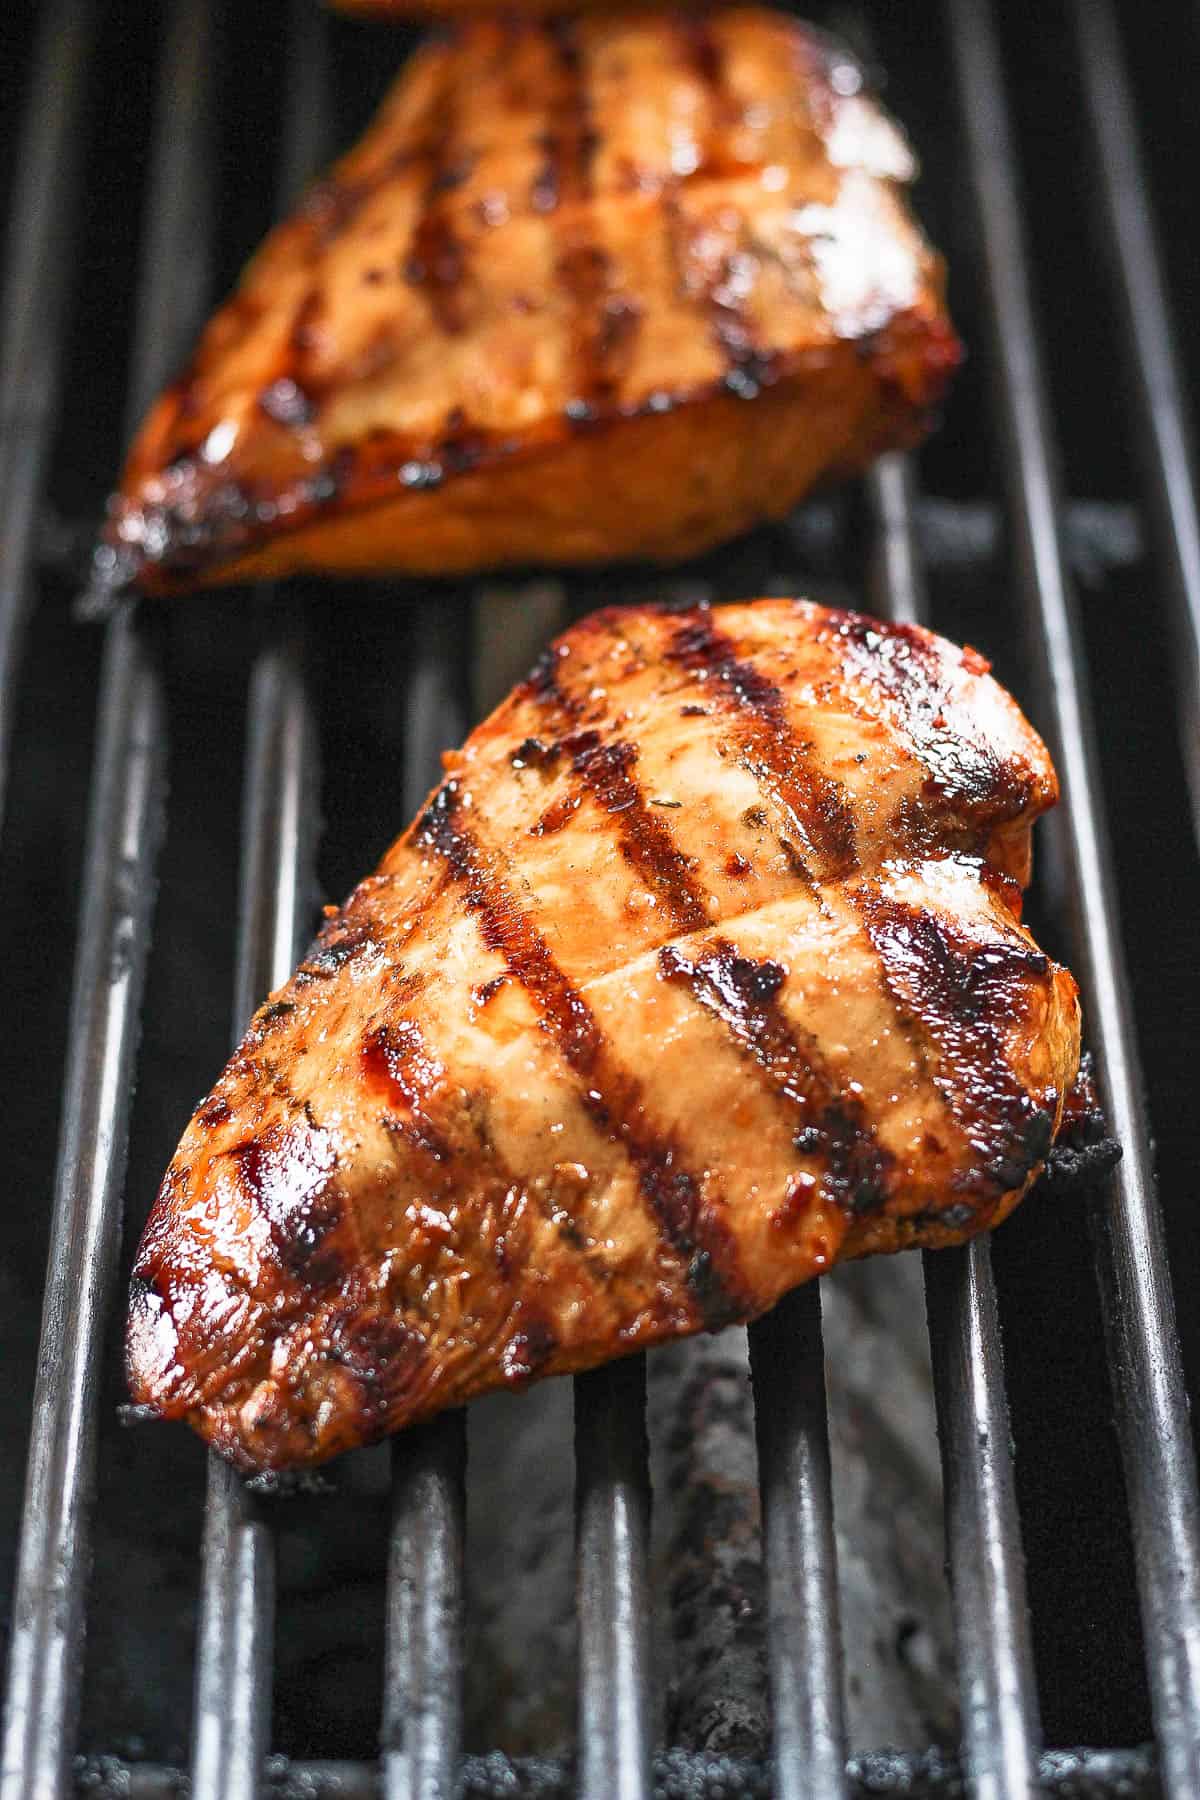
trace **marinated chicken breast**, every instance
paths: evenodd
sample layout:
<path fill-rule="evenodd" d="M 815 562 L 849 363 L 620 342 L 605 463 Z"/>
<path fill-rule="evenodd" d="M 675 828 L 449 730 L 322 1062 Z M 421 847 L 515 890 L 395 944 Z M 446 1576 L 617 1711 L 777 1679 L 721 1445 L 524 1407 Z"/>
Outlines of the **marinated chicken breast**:
<path fill-rule="evenodd" d="M 775 12 L 736 9 L 699 22 L 677 14 L 624 15 L 545 24 L 488 18 L 437 38 L 410 61 L 365 139 L 269 238 L 236 293 L 208 326 L 190 369 L 155 405 L 134 444 L 99 554 L 96 579 L 107 588 L 134 579 L 153 592 L 306 569 L 446 573 L 507 564 L 682 557 L 787 510 L 818 477 L 855 468 L 881 449 L 918 438 L 959 354 L 943 305 L 941 269 L 904 205 L 913 158 L 896 130 L 862 91 L 857 68 L 810 30 Z"/>
<path fill-rule="evenodd" d="M 182 1139 L 146 1228 L 133 1279 L 127 1350 L 133 1395 L 167 1417 L 183 1417 L 245 1469 L 310 1464 L 491 1389 L 600 1363 L 661 1340 L 749 1318 L 844 1257 L 960 1242 L 1006 1216 L 1044 1163 L 1079 1065 L 1076 983 L 1042 953 L 1019 920 L 1034 818 L 1057 797 L 1048 752 L 979 657 L 924 632 L 787 599 L 710 610 L 611 609 L 576 626 L 469 740 L 414 823 L 322 932 L 293 978 L 267 1001 Z"/>

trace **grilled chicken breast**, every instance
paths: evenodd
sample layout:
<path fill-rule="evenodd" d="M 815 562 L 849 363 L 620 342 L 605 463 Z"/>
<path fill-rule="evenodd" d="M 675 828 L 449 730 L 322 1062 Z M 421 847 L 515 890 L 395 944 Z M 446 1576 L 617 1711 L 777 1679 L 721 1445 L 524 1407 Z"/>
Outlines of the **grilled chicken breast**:
<path fill-rule="evenodd" d="M 1074 980 L 1040 952 L 1019 918 L 1033 820 L 1057 795 L 1047 751 L 980 658 L 922 631 L 783 599 L 710 610 L 611 609 L 575 627 L 466 743 L 416 821 L 325 928 L 291 980 L 268 1000 L 184 1135 L 147 1225 L 133 1279 L 127 1350 L 133 1395 L 165 1416 L 184 1417 L 244 1468 L 306 1465 L 497 1387 L 590 1366 L 664 1339 L 749 1318 L 843 1257 L 959 1242 L 1005 1217 L 1042 1166 L 1078 1068 L 1079 1018 Z"/>
<path fill-rule="evenodd" d="M 959 351 L 943 306 L 941 270 L 903 203 L 913 162 L 901 136 L 860 89 L 858 69 L 810 30 L 775 12 L 736 9 L 699 22 L 680 15 L 615 16 L 552 24 L 484 19 L 432 42 L 411 60 L 364 140 L 269 238 L 234 296 L 209 324 L 190 369 L 155 405 L 134 444 L 98 557 L 98 581 L 159 591 L 306 569 L 446 573 L 507 564 L 682 557 L 787 510 L 814 481 L 920 435 Z"/>

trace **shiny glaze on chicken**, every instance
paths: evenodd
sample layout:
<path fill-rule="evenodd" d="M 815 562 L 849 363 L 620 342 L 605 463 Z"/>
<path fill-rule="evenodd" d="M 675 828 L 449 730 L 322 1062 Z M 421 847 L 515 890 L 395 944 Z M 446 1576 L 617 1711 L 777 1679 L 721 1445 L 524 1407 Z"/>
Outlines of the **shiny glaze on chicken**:
<path fill-rule="evenodd" d="M 1019 920 L 1034 818 L 1056 799 L 1047 750 L 978 657 L 921 630 L 782 599 L 709 610 L 610 609 L 576 626 L 469 740 L 412 826 L 323 930 L 293 978 L 267 1001 L 185 1134 L 148 1223 L 134 1273 L 127 1352 L 134 1397 L 168 1417 L 183 1417 L 247 1469 L 309 1464 L 491 1389 L 590 1366 L 665 1339 L 749 1318 L 842 1258 L 961 1241 L 1005 1217 L 1043 1165 L 1079 1064 L 1076 983 L 1042 953 Z"/>
<path fill-rule="evenodd" d="M 411 59 L 366 137 L 270 236 L 234 295 L 208 326 L 192 365 L 153 408 L 132 449 L 98 557 L 97 578 L 111 588 L 134 578 L 151 592 L 303 569 L 448 573 L 523 562 L 576 564 L 625 557 L 677 559 L 787 510 L 814 481 L 921 435 L 959 351 L 942 302 L 941 269 L 903 204 L 914 163 L 900 135 L 862 90 L 857 66 L 809 29 L 776 12 L 735 10 L 703 18 L 658 13 L 551 22 L 483 19 L 438 37 Z"/>

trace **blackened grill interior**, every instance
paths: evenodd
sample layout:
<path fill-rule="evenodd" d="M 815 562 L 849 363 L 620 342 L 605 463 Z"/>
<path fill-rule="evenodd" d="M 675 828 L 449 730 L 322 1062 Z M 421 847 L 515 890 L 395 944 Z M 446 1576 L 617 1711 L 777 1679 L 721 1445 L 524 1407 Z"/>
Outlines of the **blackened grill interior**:
<path fill-rule="evenodd" d="M 46 1250 L 101 637 L 71 621 L 72 566 L 119 460 L 155 93 L 168 9 L 132 0 L 100 18 L 81 138 L 85 199 L 59 273 L 69 287 L 63 394 L 39 536 L 37 595 L 19 687 L 0 867 L 7 1023 L 0 1058 L 20 1124 L 10 1136 L 10 1225 L 2 1273 L 0 1592 L 10 1594 Z M 1136 434 L 1121 378 L 1123 337 L 1103 254 L 1069 12 L 1052 4 L 1027 21 L 1015 7 L 1001 23 L 1067 492 L 1086 644 L 1176 1293 L 1194 1292 L 1200 1259 L 1189 1215 L 1194 1138 L 1190 1056 L 1200 933 L 1200 881 L 1171 706 L 1172 664 L 1159 551 L 1142 509 Z M 324 896 L 341 897 L 408 815 L 426 778 L 408 752 L 437 741 L 437 690 L 466 681 L 458 647 L 496 631 L 494 603 L 430 583 L 403 589 L 288 588 L 268 603 L 226 594 L 172 604 L 156 622 L 170 706 L 170 795 L 131 1139 L 125 1238 L 130 1247 L 182 1120 L 226 1051 L 230 1022 L 248 669 L 282 612 L 304 607 L 323 768 L 319 875 Z M 1047 1744 L 1137 1745 L 1152 1735 L 1133 1568 L 1084 1201 L 1032 1199 L 995 1239 L 992 1256 L 1000 1298 L 1043 1732 Z M 885 95 L 911 131 L 925 167 L 917 205 L 949 260 L 951 306 L 972 355 L 919 469 L 933 624 L 984 649 L 1039 723 L 998 506 L 1003 487 L 979 246 L 940 13 L 866 5 L 828 8 L 824 18 L 891 77 Z M 104 1350 L 105 1392 L 80 1746 L 86 1752 L 187 1764 L 204 1456 L 184 1433 L 123 1430 L 116 1336 Z M 276 1502 L 280 1588 L 272 1745 L 291 1756 L 372 1758 L 381 1714 L 388 1459 L 376 1452 L 332 1472 L 337 1491 Z M 216 6 L 213 298 L 225 291 L 275 211 L 268 171 L 281 161 L 289 9 Z M 684 571 L 592 575 L 568 585 L 568 609 L 700 585 L 716 599 L 780 590 L 862 600 L 869 533 L 863 496 L 836 494 Z M 1184 7 L 1147 33 L 1129 5 L 1122 12 L 1177 317 L 1188 319 L 1200 294 L 1187 170 L 1196 166 L 1200 126 L 1177 74 L 1199 30 Z M 518 1509 L 498 1535 L 470 1519 L 492 1554 L 512 1555 L 514 1583 L 546 1585 L 549 1627 L 522 1600 L 521 1626 L 570 1651 L 570 1545 Z M 335 144 L 348 142 L 368 116 L 400 53 L 396 32 L 337 21 L 327 27 Z M 573 1701 L 566 1677 L 560 1692 L 525 1698 L 517 1749 L 559 1750 Z M 953 1744 L 952 1673 L 932 1667 L 924 1734 L 903 1748 Z M 22 20 L 19 54 L 5 60 L 2 117 L 19 120 L 36 20 Z M 1045 831 L 1034 927 L 1052 953 L 1064 954 Z M 478 1668 L 468 1683 L 467 1749 L 492 1749 L 495 1722 Z M 684 1743 L 709 1731 L 700 1677 L 666 1712 Z M 561 1383 L 544 1431 L 570 1491 L 569 1390 Z M 761 1560 L 751 1532 L 736 1593 L 761 1624 Z M 1179 1318 L 1188 1377 L 1200 1375 L 1200 1321 L 1185 1301 Z M 4 137 L 0 174 L 12 189 L 16 133 Z M 494 1423 L 471 1424 L 481 1470 Z M 752 1677 L 763 1661 L 747 1631 Z"/>

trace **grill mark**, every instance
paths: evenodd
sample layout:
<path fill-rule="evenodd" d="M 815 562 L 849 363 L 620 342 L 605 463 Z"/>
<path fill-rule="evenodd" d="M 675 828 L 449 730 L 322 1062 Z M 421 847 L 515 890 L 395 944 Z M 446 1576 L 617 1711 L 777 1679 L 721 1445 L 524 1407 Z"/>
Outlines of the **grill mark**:
<path fill-rule="evenodd" d="M 307 1294 L 323 1291 L 346 1272 L 347 1246 L 330 1240 L 343 1220 L 343 1201 L 336 1183 L 336 1157 L 329 1134 L 320 1129 L 294 1122 L 282 1127 L 271 1127 L 226 1152 L 233 1163 L 242 1193 L 265 1223 L 284 1272 Z"/>
<path fill-rule="evenodd" d="M 697 17 L 677 21 L 681 61 L 698 79 L 708 105 L 708 123 L 697 149 L 697 167 L 689 177 L 677 178 L 665 205 L 669 244 L 682 292 L 705 311 L 713 338 L 725 364 L 723 386 L 739 398 L 753 399 L 778 375 L 778 358 L 760 347 L 744 304 L 757 276 L 757 256 L 749 249 L 739 247 L 724 253 L 714 274 L 708 271 L 703 258 L 689 256 L 689 237 L 697 228 L 685 222 L 677 195 L 682 182 L 725 173 L 731 168 L 726 136 L 741 114 L 738 104 L 726 85 L 725 55 L 708 19 Z"/>
<path fill-rule="evenodd" d="M 952 729 L 943 710 L 951 698 L 955 670 L 930 635 L 914 625 L 881 621 L 841 610 L 831 612 L 828 628 L 836 637 L 851 673 L 892 700 L 902 728 L 910 737 L 926 774 L 918 801 L 906 805 L 905 831 L 923 845 L 944 837 L 946 824 L 957 819 L 981 840 L 998 824 L 1022 817 L 1036 801 L 1037 782 L 1032 770 L 1015 758 L 1001 758 L 983 734 L 974 733 L 960 706 Z M 990 665 L 975 652 L 965 651 L 962 662 L 970 676 L 987 675 Z"/>
<path fill-rule="evenodd" d="M 541 141 L 545 159 L 531 189 L 531 204 L 537 213 L 565 216 L 554 224 L 560 238 L 555 263 L 557 276 L 570 303 L 568 354 L 573 377 L 565 417 L 574 428 L 588 425 L 614 399 L 620 373 L 641 319 L 640 307 L 615 287 L 612 258 L 593 237 L 594 160 L 599 141 L 591 113 L 589 75 L 581 51 L 577 22 L 559 18 L 545 31 L 557 61 L 557 79 Z"/>
<path fill-rule="evenodd" d="M 533 183 L 530 198 L 535 212 L 552 214 L 560 205 L 577 203 L 591 196 L 592 167 L 597 141 L 591 118 L 587 81 L 581 54 L 577 22 L 568 18 L 559 18 L 546 25 L 545 34 L 557 62 L 555 90 L 546 110 L 546 126 L 539 141 L 545 160 Z"/>
<path fill-rule="evenodd" d="M 360 1048 L 360 1065 L 367 1087 L 385 1102 L 388 1109 L 382 1120 L 386 1130 L 403 1139 L 439 1165 L 449 1165 L 454 1159 L 454 1151 L 446 1137 L 429 1116 L 426 1097 L 445 1069 L 426 1051 L 416 1024 L 403 1019 L 396 1023 L 377 1027 L 366 1035 Z"/>
<path fill-rule="evenodd" d="M 665 819 L 649 806 L 633 772 L 639 754 L 635 745 L 624 741 L 604 744 L 597 731 L 591 730 L 567 739 L 564 746 L 573 756 L 573 766 L 604 810 L 617 821 L 620 853 L 665 904 L 676 927 L 686 932 L 701 929 L 712 923 L 704 891 L 693 877 L 694 861 L 681 852 Z"/>
<path fill-rule="evenodd" d="M 572 767 L 615 823 L 621 856 L 668 908 L 674 928 L 683 931 L 703 929 L 711 923 L 706 890 L 694 879 L 694 862 L 679 849 L 666 818 L 650 806 L 632 771 L 638 756 L 636 745 L 623 741 L 605 744 L 597 730 L 588 729 L 566 736 L 555 748 L 572 756 Z M 525 696 L 555 718 L 555 724 L 564 727 L 579 721 L 583 708 L 578 698 L 563 687 L 559 679 L 560 655 L 553 645 L 542 654 L 523 690 Z M 565 796 L 549 808 L 533 827 L 536 836 L 560 829 L 575 809 L 572 796 Z M 524 762 L 526 746 L 542 740 L 529 738 L 516 754 Z M 539 766 L 549 766 L 543 757 Z"/>
<path fill-rule="evenodd" d="M 740 760 L 788 823 L 790 848 L 785 852 L 792 861 L 792 839 L 798 838 L 806 853 L 801 859 L 810 875 L 835 880 L 858 867 L 854 816 L 843 786 L 822 772 L 810 748 L 795 737 L 788 722 L 786 703 L 780 689 L 752 663 L 739 659 L 734 643 L 717 629 L 708 613 L 699 612 L 677 629 L 664 653 L 665 660 L 678 664 L 704 684 L 705 692 L 738 721 Z"/>
<path fill-rule="evenodd" d="M 743 957 L 728 941 L 718 939 L 693 955 L 672 944 L 659 952 L 659 967 L 666 978 L 688 989 L 697 1003 L 720 1020 L 739 1052 L 765 1074 L 770 1087 L 799 1118 L 792 1142 L 802 1154 L 824 1154 L 823 1192 L 828 1201 L 853 1217 L 876 1210 L 886 1202 L 890 1159 L 879 1144 L 862 1103 L 839 1088 L 811 1036 L 795 1031 L 777 999 L 786 975 L 780 964 Z"/>
<path fill-rule="evenodd" d="M 595 1124 L 624 1150 L 662 1235 L 687 1265 L 687 1281 L 704 1324 L 712 1329 L 745 1315 L 750 1308 L 737 1272 L 733 1243 L 724 1227 L 706 1213 L 699 1180 L 680 1162 L 678 1148 L 669 1136 L 655 1130 L 647 1115 L 642 1083 L 614 1059 L 606 1036 L 588 1006 L 555 961 L 552 952 L 499 873 L 491 867 L 461 817 L 458 784 L 452 780 L 438 790 L 418 825 L 418 842 L 438 854 L 462 891 L 466 906 L 477 915 L 484 944 L 504 958 L 510 973 L 525 989 L 567 1067 L 577 1080 L 579 1103 Z"/>
<path fill-rule="evenodd" d="M 1011 942 L 982 946 L 961 934 L 935 913 L 889 898 L 872 882 L 850 896 L 879 960 L 883 984 L 901 1020 L 916 1020 L 932 1043 L 941 1067 L 932 1077 L 981 1163 L 958 1183 L 989 1205 L 1021 1186 L 1049 1151 L 1053 1136 L 1054 1101 L 1028 1093 L 1006 1058 L 1000 1024 L 1006 1020 L 1016 1024 L 1028 1018 L 1031 985 L 1047 982 L 1053 966 L 1041 952 L 1022 943 Z"/>
<path fill-rule="evenodd" d="M 465 329 L 464 288 L 470 272 L 469 257 L 444 199 L 469 177 L 474 159 L 456 140 L 461 113 L 451 64 L 447 64 L 448 71 L 429 117 L 427 134 L 421 137 L 416 158 L 425 164 L 426 175 L 421 207 L 402 270 L 405 280 L 423 290 L 435 323 L 446 336 L 459 336 Z"/>
<path fill-rule="evenodd" d="M 469 1095 L 465 1106 L 451 1108 L 451 1132 L 437 1116 L 435 1094 L 446 1073 L 414 1019 L 402 1019 L 369 1031 L 359 1047 L 360 1066 L 366 1083 L 393 1110 L 383 1117 L 384 1128 L 438 1166 L 428 1171 L 433 1190 L 454 1195 L 472 1189 L 497 1195 L 519 1194 L 530 1200 L 581 1260 L 595 1294 L 602 1293 L 609 1271 L 601 1256 L 589 1248 L 567 1201 L 572 1197 L 563 1181 L 552 1182 L 549 1189 L 516 1173 L 501 1156 L 486 1124 L 486 1095 Z M 507 1284 L 520 1274 L 521 1262 L 511 1265 L 507 1253 L 507 1236 L 502 1232 L 493 1245 L 496 1271 Z M 513 1304 L 521 1319 L 529 1311 L 529 1302 L 518 1297 Z M 507 982 L 508 976 L 499 976 L 488 987 Z M 461 1254 L 468 1261 L 466 1245 Z"/>

